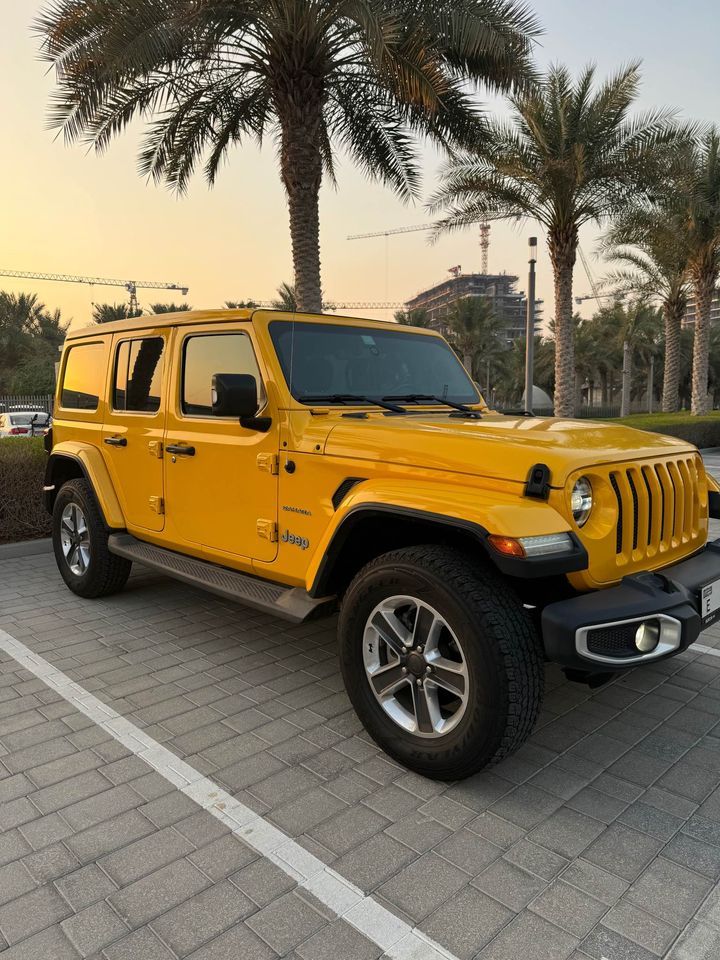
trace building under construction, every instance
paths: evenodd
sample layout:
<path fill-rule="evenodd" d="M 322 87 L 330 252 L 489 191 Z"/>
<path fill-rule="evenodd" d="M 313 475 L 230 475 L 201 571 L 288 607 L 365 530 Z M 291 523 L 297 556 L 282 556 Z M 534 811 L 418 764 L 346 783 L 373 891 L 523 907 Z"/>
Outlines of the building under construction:
<path fill-rule="evenodd" d="M 431 327 L 446 335 L 448 331 L 448 315 L 456 302 L 462 299 L 474 297 L 484 297 L 491 300 L 495 314 L 504 321 L 505 340 L 512 341 L 525 336 L 526 324 L 527 299 L 524 293 L 515 290 L 519 277 L 506 274 L 462 273 L 460 268 L 453 268 L 448 278 L 419 293 L 406 304 L 407 312 L 421 310 L 428 313 Z M 538 332 L 542 320 L 541 311 L 542 301 L 536 301 L 536 328 Z"/>
<path fill-rule="evenodd" d="M 695 325 L 696 317 L 696 302 L 694 297 L 691 293 L 688 297 L 686 309 L 683 321 L 683 327 L 693 329 Z M 711 312 L 710 317 L 712 325 L 720 323 L 720 288 L 716 288 L 711 304 Z"/>

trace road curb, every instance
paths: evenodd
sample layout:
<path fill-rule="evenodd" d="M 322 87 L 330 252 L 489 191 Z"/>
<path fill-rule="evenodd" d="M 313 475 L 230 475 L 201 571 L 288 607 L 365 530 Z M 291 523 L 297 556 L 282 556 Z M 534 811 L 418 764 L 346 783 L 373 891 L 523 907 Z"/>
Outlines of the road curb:
<path fill-rule="evenodd" d="M 18 558 L 43 554 L 48 553 L 52 551 L 52 541 L 49 537 L 40 539 L 16 543 L 0 544 L 0 560 Z"/>

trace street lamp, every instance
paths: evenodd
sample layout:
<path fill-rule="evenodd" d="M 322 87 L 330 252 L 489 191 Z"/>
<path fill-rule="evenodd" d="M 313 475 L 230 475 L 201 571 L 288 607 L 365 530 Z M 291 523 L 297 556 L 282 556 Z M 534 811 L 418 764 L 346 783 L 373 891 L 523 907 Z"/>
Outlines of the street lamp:
<path fill-rule="evenodd" d="M 526 359 L 525 382 L 525 409 L 526 413 L 532 414 L 534 377 L 534 352 L 536 284 L 537 237 L 529 237 L 529 270 L 526 323 Z"/>

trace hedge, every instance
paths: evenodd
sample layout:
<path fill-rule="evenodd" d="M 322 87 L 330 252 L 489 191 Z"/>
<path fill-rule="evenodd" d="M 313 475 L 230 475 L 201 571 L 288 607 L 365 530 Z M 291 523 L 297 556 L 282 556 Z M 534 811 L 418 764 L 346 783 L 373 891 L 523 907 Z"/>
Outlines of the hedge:
<path fill-rule="evenodd" d="M 622 424 L 642 430 L 673 436 L 691 443 L 700 448 L 720 447 L 720 412 L 701 417 L 695 417 L 687 411 L 673 414 L 644 414 L 634 415 L 621 419 L 614 419 L 608 422 L 614 425 Z"/>
<path fill-rule="evenodd" d="M 50 518 L 45 509 L 42 498 L 42 491 L 47 458 L 43 446 L 43 438 L 5 438 L 0 440 L 0 542 L 7 542 L 36 539 L 50 535 Z"/>

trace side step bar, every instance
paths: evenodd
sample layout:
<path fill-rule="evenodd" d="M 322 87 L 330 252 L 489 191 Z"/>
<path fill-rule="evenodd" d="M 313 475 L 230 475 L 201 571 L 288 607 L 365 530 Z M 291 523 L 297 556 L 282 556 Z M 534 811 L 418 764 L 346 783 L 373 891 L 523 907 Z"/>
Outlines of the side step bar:
<path fill-rule="evenodd" d="M 301 623 L 312 617 L 329 611 L 334 601 L 334 597 L 313 598 L 305 590 L 272 583 L 217 565 L 155 546 L 125 533 L 110 534 L 108 545 L 110 552 L 137 562 L 188 584 L 265 612 L 294 623 Z"/>

